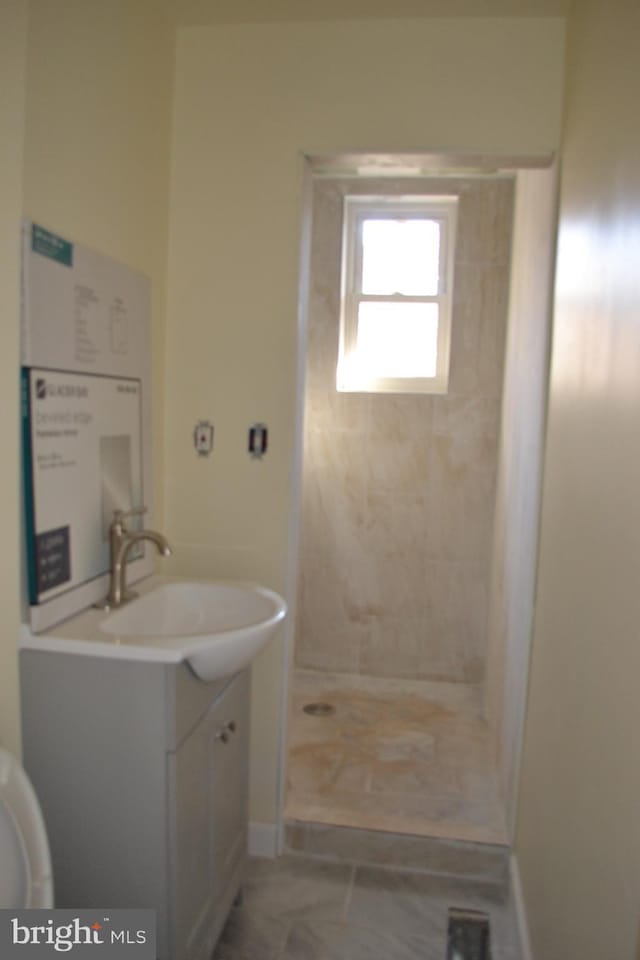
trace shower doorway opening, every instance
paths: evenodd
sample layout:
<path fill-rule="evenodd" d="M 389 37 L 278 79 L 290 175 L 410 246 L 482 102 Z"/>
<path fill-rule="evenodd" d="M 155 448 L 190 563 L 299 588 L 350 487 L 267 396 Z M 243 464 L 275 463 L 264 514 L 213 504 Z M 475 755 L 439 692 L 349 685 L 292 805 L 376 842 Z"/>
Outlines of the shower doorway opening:
<path fill-rule="evenodd" d="M 282 824 L 319 824 L 507 846 L 515 797 L 533 600 L 553 249 L 555 175 L 549 162 L 421 157 L 422 174 L 398 177 L 387 157 L 388 176 L 355 175 L 347 157 L 307 161 L 307 251 L 303 260 L 304 390 L 300 399 L 300 520 L 296 571 L 295 642 L 291 657 L 285 767 L 282 780 Z M 342 210 L 345 196 L 357 194 L 456 195 L 459 199 L 449 387 L 445 395 L 338 393 L 335 383 L 339 333 Z M 546 267 L 531 277 L 531 251 L 542 246 Z"/>

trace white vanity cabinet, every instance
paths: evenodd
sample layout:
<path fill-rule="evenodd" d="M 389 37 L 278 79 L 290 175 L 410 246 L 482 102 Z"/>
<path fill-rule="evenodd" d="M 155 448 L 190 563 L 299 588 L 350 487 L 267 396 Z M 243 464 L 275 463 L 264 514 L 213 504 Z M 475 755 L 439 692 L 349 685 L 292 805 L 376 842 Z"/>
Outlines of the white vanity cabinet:
<path fill-rule="evenodd" d="M 210 942 L 219 932 L 219 919 L 226 916 L 233 898 L 237 893 L 246 856 L 247 840 L 248 672 L 246 671 L 232 680 L 214 700 L 207 712 L 174 753 L 169 754 L 168 778 L 176 811 L 170 818 L 171 848 L 174 860 L 172 899 L 175 905 L 175 957 L 199 957 L 192 945 Z"/>
<path fill-rule="evenodd" d="M 207 684 L 196 678 L 185 664 L 142 663 L 23 649 L 21 659 L 24 764 L 32 780 L 42 806 L 51 845 L 56 907 L 153 908 L 157 912 L 158 960 L 208 960 L 233 901 L 240 889 L 246 860 L 248 808 L 249 670 Z"/>

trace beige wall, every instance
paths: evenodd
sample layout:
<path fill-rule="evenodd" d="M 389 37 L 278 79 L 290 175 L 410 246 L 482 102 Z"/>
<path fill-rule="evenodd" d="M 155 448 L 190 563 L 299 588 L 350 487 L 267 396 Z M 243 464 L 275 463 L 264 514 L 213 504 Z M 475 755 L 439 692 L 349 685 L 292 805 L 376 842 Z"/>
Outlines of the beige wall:
<path fill-rule="evenodd" d="M 263 0 L 167 0 L 176 20 L 183 25 L 238 22 L 285 21 L 294 20 L 309 21 L 403 17 L 505 17 L 510 16 L 527 17 L 564 16 L 572 0 L 486 0 L 480 5 L 477 0 L 323 0 L 322 4 L 301 4 L 299 0 L 271 0 L 267 9 Z"/>
<path fill-rule="evenodd" d="M 302 185 L 300 152 L 458 148 L 491 153 L 547 152 L 557 146 L 560 120 L 563 47 L 562 21 L 467 19 L 231 26 L 180 30 L 178 41 L 172 168 L 166 428 L 166 530 L 176 545 L 176 569 L 258 577 L 286 591 L 296 396 L 297 290 Z M 278 783 L 277 764 L 283 669 L 282 644 L 277 640 L 255 664 L 251 817 L 272 822 L 276 814 Z M 256 419 L 270 424 L 270 451 L 263 463 L 250 461 L 246 453 L 246 429 Z M 217 447 L 209 460 L 194 456 L 191 430 L 200 417 L 214 421 Z"/>
<path fill-rule="evenodd" d="M 301 551 L 295 655 L 297 666 L 366 675 L 480 683 L 484 676 L 493 515 L 508 291 L 514 180 L 440 180 L 316 180 L 314 191 L 307 358 Z M 455 194 L 459 196 L 449 389 L 447 395 L 376 395 L 336 393 L 336 371 L 339 335 L 342 198 L 347 193 Z"/>
<path fill-rule="evenodd" d="M 73 240 L 86 244 L 150 275 L 152 283 L 156 488 L 161 495 L 163 378 L 170 113 L 173 64 L 173 30 L 159 18 L 154 0 L 112 0 L 107 4 L 93 0 L 23 0 L 7 0 L 1 5 L 0 52 L 0 180 L 2 219 L 0 238 L 0 294 L 3 318 L 0 348 L 3 438 L 2 505 L 5 548 L 0 566 L 0 740 L 17 750 L 19 746 L 17 662 L 17 632 L 20 615 L 19 556 L 19 445 L 18 441 L 19 301 L 20 216 L 28 216 Z"/>
<path fill-rule="evenodd" d="M 82 243 L 146 274 L 151 280 L 154 433 L 153 438 L 156 514 L 162 517 L 163 401 L 164 340 L 171 107 L 175 31 L 162 17 L 162 4 L 149 0 L 56 0 L 30 0 L 28 53 L 27 108 L 24 179 L 24 214 L 75 242 Z"/>
<path fill-rule="evenodd" d="M 639 632 L 640 616 L 640 322 L 640 127 L 637 120 L 639 8 L 633 1 L 575 3 L 569 31 L 570 49 L 561 192 L 561 218 L 537 609 L 516 846 L 535 955 L 540 960 L 629 960 L 637 956 L 640 891 L 640 762 L 638 753 L 640 652 Z"/>
<path fill-rule="evenodd" d="M 22 210 L 23 150 L 26 78 L 27 6 L 25 0 L 3 0 L 0 10 L 0 318 L 0 407 L 2 411 L 0 434 L 3 464 L 0 474 L 0 523 L 3 533 L 4 548 L 0 553 L 0 744 L 18 753 L 20 742 L 17 666 L 17 637 L 20 614 L 19 567 L 17 561 L 20 552 L 18 428 L 19 424 L 19 329 L 20 265 L 20 230 Z"/>

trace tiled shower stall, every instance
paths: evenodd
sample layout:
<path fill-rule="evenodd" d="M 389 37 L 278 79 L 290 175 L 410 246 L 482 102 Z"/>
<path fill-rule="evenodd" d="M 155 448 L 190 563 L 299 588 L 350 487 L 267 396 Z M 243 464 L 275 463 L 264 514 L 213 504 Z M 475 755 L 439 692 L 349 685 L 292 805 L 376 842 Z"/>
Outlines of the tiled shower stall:
<path fill-rule="evenodd" d="M 407 180 L 317 179 L 312 188 L 312 230 L 305 407 L 302 527 L 286 814 L 287 818 L 472 840 L 504 841 L 492 752 L 483 706 L 494 514 L 508 302 L 514 182 L 509 176 Z M 337 393 L 336 372 L 339 332 L 342 196 L 352 193 L 442 194 L 459 196 L 449 389 L 445 395 Z M 334 709 L 326 716 L 308 716 L 303 706 L 320 701 Z"/>

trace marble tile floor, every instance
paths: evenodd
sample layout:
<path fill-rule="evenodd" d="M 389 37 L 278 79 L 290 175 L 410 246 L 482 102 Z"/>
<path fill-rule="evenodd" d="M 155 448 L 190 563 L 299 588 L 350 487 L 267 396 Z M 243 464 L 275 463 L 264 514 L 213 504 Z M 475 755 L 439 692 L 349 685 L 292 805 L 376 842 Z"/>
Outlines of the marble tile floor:
<path fill-rule="evenodd" d="M 489 916 L 492 960 L 521 960 L 514 908 L 504 886 L 401 870 L 325 861 L 288 854 L 276 860 L 251 860 L 241 903 L 233 908 L 211 960 L 445 960 L 449 907 L 484 911 Z"/>
<path fill-rule="evenodd" d="M 291 704 L 285 819 L 289 822 L 310 822 L 490 844 L 506 844 L 505 818 L 499 798 L 488 728 L 482 716 L 479 687 L 472 685 L 362 677 L 296 669 Z M 309 702 L 326 702 L 336 709 L 331 716 L 310 716 L 302 710 Z"/>

